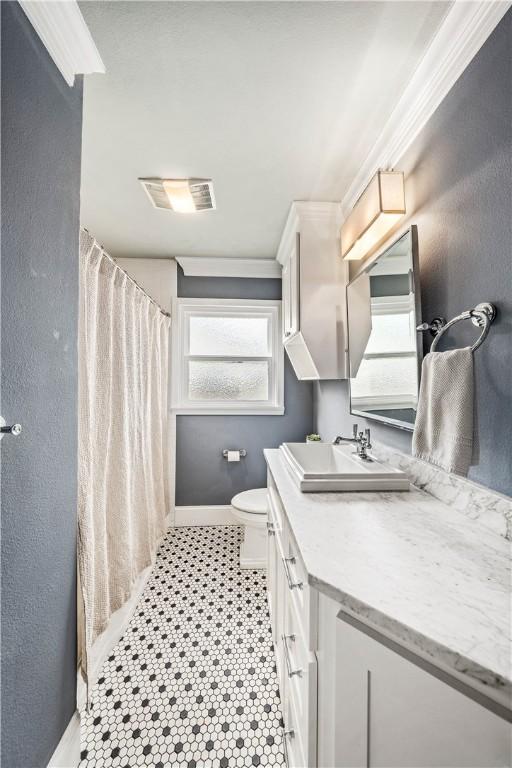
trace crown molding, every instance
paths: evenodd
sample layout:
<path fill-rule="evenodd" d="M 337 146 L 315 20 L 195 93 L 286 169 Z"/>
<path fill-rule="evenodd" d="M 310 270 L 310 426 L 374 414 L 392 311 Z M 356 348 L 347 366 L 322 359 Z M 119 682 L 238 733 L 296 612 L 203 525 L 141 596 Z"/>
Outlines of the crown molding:
<path fill-rule="evenodd" d="M 512 3 L 501 0 L 489 0 L 482 2 L 468 2 L 456 0 L 448 12 L 420 63 L 415 71 L 371 151 L 349 188 L 341 203 L 343 213 L 346 217 L 370 180 L 379 168 L 394 168 L 424 126 L 510 7 Z"/>
<path fill-rule="evenodd" d="M 302 222 L 313 222 L 318 225 L 330 226 L 334 224 L 338 229 L 341 224 L 341 211 L 339 202 L 299 201 L 294 201 L 291 206 L 283 232 L 276 256 L 277 261 L 283 265 L 288 261 L 290 251 L 293 246 L 297 232 L 300 232 Z"/>
<path fill-rule="evenodd" d="M 67 0 L 63 2 L 48 2 L 44 0 L 19 0 L 19 3 L 47 50 L 68 85 L 73 87 L 75 74 L 105 73 L 105 68 L 90 32 L 82 15 L 76 0 Z"/>
<path fill-rule="evenodd" d="M 194 257 L 176 257 L 176 261 L 180 264 L 186 276 L 229 277 L 246 278 L 281 278 L 281 266 L 275 259 L 259 258 Z"/>

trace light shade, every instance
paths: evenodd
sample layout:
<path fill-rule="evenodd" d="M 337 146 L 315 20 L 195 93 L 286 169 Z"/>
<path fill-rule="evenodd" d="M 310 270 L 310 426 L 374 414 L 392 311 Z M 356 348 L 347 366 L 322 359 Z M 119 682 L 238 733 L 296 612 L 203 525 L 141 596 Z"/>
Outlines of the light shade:
<path fill-rule="evenodd" d="M 378 171 L 366 188 L 343 224 L 341 230 L 341 254 L 344 259 L 353 260 L 360 260 L 380 242 L 405 213 L 405 202 L 404 177 L 402 172 L 388 171 Z"/>
<path fill-rule="evenodd" d="M 202 211 L 214 210 L 216 206 L 213 190 L 213 182 L 209 179 L 199 179 L 195 178 L 185 179 L 165 179 L 153 178 L 139 178 L 139 180 L 155 208 L 181 213 L 192 213 Z"/>
<path fill-rule="evenodd" d="M 188 180 L 163 180 L 163 186 L 167 195 L 170 204 L 173 211 L 180 213 L 188 213 L 196 211 L 196 206 L 192 196 Z"/>

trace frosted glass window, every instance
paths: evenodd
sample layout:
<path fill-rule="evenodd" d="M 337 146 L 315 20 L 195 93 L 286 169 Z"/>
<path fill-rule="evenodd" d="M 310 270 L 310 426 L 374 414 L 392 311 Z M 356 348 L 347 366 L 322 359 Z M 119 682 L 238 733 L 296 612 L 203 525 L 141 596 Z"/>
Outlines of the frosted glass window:
<path fill-rule="evenodd" d="M 268 318 L 264 317 L 191 316 L 190 320 L 189 341 L 189 354 L 201 356 L 265 356 L 269 354 L 268 331 Z"/>
<path fill-rule="evenodd" d="M 366 349 L 364 354 L 373 354 L 395 352 L 416 352 L 416 340 L 413 319 L 410 313 L 401 313 L 399 314 L 372 314 L 372 329 Z"/>
<path fill-rule="evenodd" d="M 281 318 L 281 301 L 240 299 L 194 299 L 183 298 L 176 300 L 172 343 L 173 369 L 171 399 L 173 409 L 182 413 L 222 414 L 281 415 L 284 411 L 283 350 L 280 340 Z"/>
<path fill-rule="evenodd" d="M 188 394 L 190 400 L 229 401 L 267 401 L 269 396 L 268 385 L 269 376 L 268 365 L 267 361 L 245 361 L 241 362 L 227 361 L 193 361 L 189 361 Z"/>
<path fill-rule="evenodd" d="M 370 359 L 363 359 L 359 368 L 357 378 L 351 380 L 351 392 L 354 406 L 358 404 L 358 399 L 364 399 L 368 398 L 375 402 L 374 408 L 380 400 L 384 406 L 387 397 L 394 397 L 397 401 L 403 398 L 404 402 L 416 402 L 418 389 L 417 372 L 417 362 L 414 354 L 409 357 L 388 358 L 386 367 L 382 365 L 382 360 L 378 358 Z"/>

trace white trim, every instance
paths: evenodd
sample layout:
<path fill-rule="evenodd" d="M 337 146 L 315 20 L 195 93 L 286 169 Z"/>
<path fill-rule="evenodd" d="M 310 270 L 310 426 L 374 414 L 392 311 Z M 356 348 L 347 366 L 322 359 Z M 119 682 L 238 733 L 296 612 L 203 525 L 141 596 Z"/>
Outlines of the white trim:
<path fill-rule="evenodd" d="M 232 505 L 203 505 L 201 506 L 176 506 L 174 527 L 195 526 L 230 525 L 237 525 L 238 523 L 233 514 Z"/>
<path fill-rule="evenodd" d="M 394 168 L 403 155 L 505 14 L 512 3 L 501 0 L 487 0 L 483 2 L 468 2 L 457 0 L 451 7 L 369 154 L 350 186 L 341 203 L 343 213 L 346 217 L 370 180 L 379 168 Z"/>
<path fill-rule="evenodd" d="M 376 296 L 371 297 L 370 302 L 372 315 L 378 316 L 392 314 L 407 314 L 414 311 L 415 307 L 415 297 L 413 293 L 403 294 L 404 295 Z"/>
<path fill-rule="evenodd" d="M 178 298 L 173 301 L 172 350 L 171 409 L 176 414 L 230 415 L 282 415 L 284 411 L 284 350 L 281 341 L 281 300 L 227 299 L 208 299 Z M 188 319 L 195 315 L 212 315 L 238 317 L 260 316 L 268 318 L 269 340 L 269 353 L 263 357 L 251 357 L 250 360 L 265 360 L 268 366 L 269 378 L 269 386 L 268 399 L 264 401 L 239 400 L 213 401 L 196 401 L 188 399 L 188 361 L 194 359 L 242 360 L 243 356 L 220 355 L 210 359 L 206 356 L 192 356 L 188 354 Z"/>
<path fill-rule="evenodd" d="M 68 0 L 59 2 L 40 0 L 18 0 L 22 8 L 68 85 L 73 87 L 75 74 L 105 73 L 105 67 L 76 0 Z"/>
<path fill-rule="evenodd" d="M 243 278 L 281 278 L 281 266 L 275 259 L 261 258 L 238 258 L 190 257 L 176 257 L 176 261 L 180 264 L 186 276 L 234 277 Z"/>
<path fill-rule="evenodd" d="M 177 407 L 172 409 L 172 413 L 176 416 L 183 415 L 194 415 L 223 416 L 232 415 L 230 416 L 240 415 L 247 416 L 254 415 L 265 416 L 263 415 L 282 416 L 285 412 L 284 406 L 269 407 L 265 406 L 237 407 L 227 406 L 224 408 L 215 408 L 199 405 L 192 408 L 186 407 Z"/>
<path fill-rule="evenodd" d="M 277 252 L 276 259 L 281 265 L 285 265 L 288 260 L 290 252 L 295 246 L 295 241 L 296 235 L 300 230 L 301 221 L 313 221 L 317 223 L 323 220 L 328 222 L 334 218 L 337 226 L 341 226 L 341 211 L 339 202 L 295 201 L 291 205 L 290 209 Z"/>
<path fill-rule="evenodd" d="M 80 719 L 78 711 L 75 711 L 48 764 L 48 768 L 75 768 L 80 763 Z"/>

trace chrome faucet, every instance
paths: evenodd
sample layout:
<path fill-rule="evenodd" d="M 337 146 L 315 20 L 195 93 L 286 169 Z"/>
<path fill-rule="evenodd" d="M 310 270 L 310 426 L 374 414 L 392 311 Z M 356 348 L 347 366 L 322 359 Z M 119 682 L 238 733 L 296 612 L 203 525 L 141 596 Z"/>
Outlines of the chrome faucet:
<path fill-rule="evenodd" d="M 338 445 L 342 443 L 352 443 L 356 444 L 356 452 L 359 458 L 366 461 L 373 461 L 367 454 L 367 449 L 372 449 L 370 428 L 366 428 L 364 432 L 358 432 L 358 427 L 357 423 L 353 425 L 353 437 L 351 438 L 340 436 L 336 437 L 333 442 L 334 445 Z"/>

